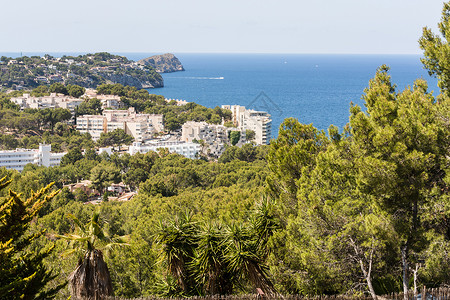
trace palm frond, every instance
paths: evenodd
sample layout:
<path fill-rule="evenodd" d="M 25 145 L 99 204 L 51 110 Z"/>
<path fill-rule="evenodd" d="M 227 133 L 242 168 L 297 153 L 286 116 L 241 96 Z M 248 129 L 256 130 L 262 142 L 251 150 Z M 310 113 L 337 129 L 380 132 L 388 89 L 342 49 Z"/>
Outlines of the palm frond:
<path fill-rule="evenodd" d="M 78 229 L 84 233 L 85 233 L 85 226 L 81 223 L 77 217 L 72 214 L 69 213 L 65 215 L 72 220 L 74 222 Z"/>
<path fill-rule="evenodd" d="M 61 257 L 65 258 L 70 256 L 72 255 L 77 251 L 74 249 L 67 249 L 63 251 L 60 255 Z"/>

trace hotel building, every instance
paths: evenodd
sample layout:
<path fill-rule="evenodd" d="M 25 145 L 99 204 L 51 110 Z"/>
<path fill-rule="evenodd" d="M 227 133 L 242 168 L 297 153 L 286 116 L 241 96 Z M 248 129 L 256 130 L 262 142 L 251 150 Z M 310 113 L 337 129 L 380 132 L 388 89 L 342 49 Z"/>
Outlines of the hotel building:
<path fill-rule="evenodd" d="M 0 151 L 0 167 L 4 167 L 7 169 L 14 169 L 18 171 L 22 171 L 25 166 L 29 163 L 35 164 L 41 166 L 49 167 L 58 166 L 62 158 L 66 153 L 51 153 L 51 145 L 40 144 L 38 149 L 20 149 L 12 150 Z"/>
<path fill-rule="evenodd" d="M 29 108 L 36 109 L 40 109 L 51 108 L 49 109 L 61 108 L 70 110 L 73 115 L 76 107 L 81 104 L 84 100 L 61 94 L 51 93 L 50 96 L 37 97 L 33 97 L 28 94 L 23 94 L 23 96 L 11 98 L 10 101 L 20 106 L 21 109 Z"/>
<path fill-rule="evenodd" d="M 152 151 L 158 151 L 158 149 L 168 149 L 172 153 L 176 153 L 184 156 L 191 159 L 197 158 L 197 154 L 201 149 L 200 144 L 196 143 L 174 142 L 164 142 L 153 144 L 148 144 L 144 145 L 139 142 L 134 142 L 132 146 L 129 147 L 129 155 L 133 155 L 137 153 L 146 153 Z"/>
<path fill-rule="evenodd" d="M 119 128 L 124 130 L 128 134 L 134 137 L 135 141 L 141 142 L 150 139 L 154 133 L 164 131 L 163 119 L 163 115 L 149 114 L 137 114 L 134 108 L 132 107 L 127 110 L 104 110 L 102 115 L 85 115 L 77 118 L 77 130 L 83 133 L 89 133 L 92 137 L 95 140 L 99 139 L 102 132 L 107 133 Z"/>
<path fill-rule="evenodd" d="M 240 131 L 245 133 L 246 130 L 251 130 L 255 132 L 255 138 L 254 140 L 256 144 L 269 144 L 271 136 L 271 125 L 272 121 L 269 113 L 261 111 L 256 111 L 252 109 L 247 109 L 243 106 L 235 105 L 222 105 L 222 108 L 230 110 L 232 113 L 232 119 L 233 123 Z"/>

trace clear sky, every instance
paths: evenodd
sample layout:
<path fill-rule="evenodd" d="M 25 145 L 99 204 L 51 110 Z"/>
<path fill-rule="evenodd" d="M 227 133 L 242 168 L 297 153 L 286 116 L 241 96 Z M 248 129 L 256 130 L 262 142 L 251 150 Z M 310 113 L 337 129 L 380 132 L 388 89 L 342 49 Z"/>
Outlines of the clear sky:
<path fill-rule="evenodd" d="M 1 8 L 0 27 L 0 52 L 7 52 L 95 52 L 99 51 L 118 52 L 144 52 L 148 53 L 171 52 L 179 53 L 188 52 L 289 53 L 342 53 L 381 54 L 421 54 L 417 41 L 424 26 L 430 26 L 435 32 L 441 15 L 443 1 L 439 0 L 245 0 L 46 0 L 19 0 L 15 1 L 3 1 Z"/>

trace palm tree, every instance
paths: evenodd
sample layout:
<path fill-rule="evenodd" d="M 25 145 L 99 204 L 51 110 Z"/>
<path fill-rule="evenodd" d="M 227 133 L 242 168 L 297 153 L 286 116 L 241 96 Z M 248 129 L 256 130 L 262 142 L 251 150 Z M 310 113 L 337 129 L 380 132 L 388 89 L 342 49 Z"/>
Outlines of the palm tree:
<path fill-rule="evenodd" d="M 203 288 L 204 293 L 211 295 L 223 295 L 232 294 L 233 288 L 233 275 L 229 270 L 227 263 L 225 259 L 226 251 L 225 236 L 223 232 L 223 227 L 218 223 L 208 223 L 202 227 L 198 235 L 198 246 L 195 251 L 193 260 L 190 267 L 195 275 L 195 279 Z"/>
<path fill-rule="evenodd" d="M 156 236 L 156 242 L 161 246 L 163 259 L 167 262 L 168 272 L 176 281 L 183 294 L 189 296 L 205 294 L 214 295 L 223 295 L 232 294 L 234 286 L 245 290 L 245 284 L 249 282 L 256 288 L 261 288 L 266 294 L 271 295 L 275 294 L 275 289 L 268 275 L 268 269 L 264 262 L 269 254 L 268 241 L 278 227 L 278 223 L 273 213 L 273 204 L 264 197 L 262 202 L 258 204 L 252 218 L 250 226 L 238 225 L 234 224 L 226 228 L 218 223 L 205 223 L 201 226 L 193 220 L 192 213 L 185 213 L 166 223 L 160 223 L 160 229 Z M 167 280 L 162 286 L 172 291 L 171 295 L 165 291 L 164 296 L 171 296 L 180 295 L 179 290 L 174 290 L 168 275 Z"/>
<path fill-rule="evenodd" d="M 95 212 L 92 216 L 91 220 L 84 226 L 74 215 L 68 215 L 74 222 L 79 234 L 67 234 L 63 236 L 57 236 L 70 241 L 73 248 L 65 253 L 67 254 L 77 251 L 81 254 L 76 268 L 69 276 L 69 286 L 71 293 L 73 299 L 82 300 L 91 300 L 103 299 L 107 296 L 113 296 L 112 282 L 108 268 L 103 258 L 103 252 L 99 247 L 107 250 L 116 245 L 126 245 L 122 238 L 111 239 L 107 234 L 99 225 L 99 213 Z"/>
<path fill-rule="evenodd" d="M 275 294 L 275 290 L 273 285 L 268 276 L 268 268 L 264 263 L 265 257 L 261 255 L 260 246 L 258 239 L 251 230 L 240 225 L 234 224 L 228 227 L 226 259 L 228 266 L 230 272 L 237 275 L 237 283 L 242 286 L 242 284 L 248 280 L 256 288 L 261 288 L 266 294 L 271 295 Z"/>
<path fill-rule="evenodd" d="M 252 215 L 251 224 L 251 228 L 253 235 L 257 238 L 258 254 L 265 260 L 269 253 L 269 249 L 267 245 L 270 238 L 275 232 L 277 230 L 281 228 L 279 220 L 275 214 L 275 204 L 273 200 L 268 198 L 266 195 L 263 195 L 261 201 L 257 203 Z"/>
<path fill-rule="evenodd" d="M 176 279 L 179 286 L 185 295 L 197 294 L 198 285 L 196 283 L 193 275 L 190 271 L 188 267 L 192 260 L 194 250 L 197 245 L 197 225 L 192 219 L 192 213 L 188 212 L 185 212 L 168 223 L 160 223 L 158 232 L 156 235 L 156 243 L 162 247 L 161 252 L 163 258 L 167 262 L 168 272 Z"/>

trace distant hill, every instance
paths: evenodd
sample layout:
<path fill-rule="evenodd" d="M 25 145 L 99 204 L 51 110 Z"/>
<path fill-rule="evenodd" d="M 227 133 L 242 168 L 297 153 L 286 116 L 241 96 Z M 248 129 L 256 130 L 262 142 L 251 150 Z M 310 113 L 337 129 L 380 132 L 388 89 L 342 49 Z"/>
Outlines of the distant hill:
<path fill-rule="evenodd" d="M 125 57 L 102 52 L 102 53 L 89 54 L 77 56 L 65 56 L 58 58 L 53 57 L 49 55 L 42 57 L 37 56 L 13 58 L 2 56 L 0 59 L 0 89 L 14 88 L 18 89 L 22 88 L 31 89 L 41 85 L 49 85 L 53 83 L 58 82 L 65 84 L 76 84 L 88 88 L 96 88 L 98 84 L 109 83 L 118 83 L 125 85 L 133 86 L 139 89 L 160 87 L 164 86 L 163 79 L 159 73 L 150 65 L 143 65 L 129 60 Z"/>
<path fill-rule="evenodd" d="M 170 53 L 165 54 L 152 56 L 138 61 L 137 63 L 141 65 L 150 66 L 154 68 L 158 73 L 167 73 L 180 71 L 184 71 L 184 68 L 179 60 L 174 55 Z"/>

